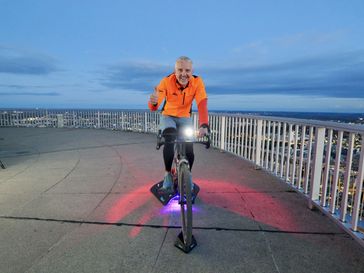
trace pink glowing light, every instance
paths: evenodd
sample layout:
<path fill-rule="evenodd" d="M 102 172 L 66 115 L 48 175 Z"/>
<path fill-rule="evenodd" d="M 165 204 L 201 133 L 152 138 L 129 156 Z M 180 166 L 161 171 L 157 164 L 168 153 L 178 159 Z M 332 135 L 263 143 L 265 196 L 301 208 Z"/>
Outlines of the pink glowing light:
<path fill-rule="evenodd" d="M 226 209 L 239 215 L 270 226 L 278 228 L 280 230 L 295 230 L 299 228 L 297 224 L 296 215 L 294 215 L 290 207 L 286 206 L 283 201 L 273 197 L 270 193 L 260 192 L 248 186 L 222 181 L 212 181 L 200 180 L 196 183 L 201 186 L 201 191 L 199 195 L 200 200 L 208 205 Z M 243 194 L 250 193 L 245 196 L 248 209 L 244 208 L 241 200 L 229 198 L 230 196 L 226 192 Z M 261 211 L 253 216 L 252 217 L 251 210 Z M 265 213 L 261 213 L 262 210 L 267 212 Z"/>
<path fill-rule="evenodd" d="M 260 192 L 252 188 L 247 186 L 224 181 L 196 180 L 196 183 L 202 188 L 198 196 L 199 202 L 193 206 L 193 212 L 195 213 L 202 209 L 198 204 L 203 202 L 206 206 L 221 208 L 239 215 L 270 226 L 275 227 L 281 230 L 298 229 L 296 217 L 288 206 L 284 202 L 284 200 L 280 200 L 269 193 Z M 180 207 L 177 196 L 171 200 L 166 206 L 162 207 L 160 204 L 149 191 L 152 183 L 142 186 L 126 194 L 120 196 L 107 212 L 105 217 L 108 222 L 115 223 L 120 221 L 132 213 L 135 214 L 142 213 L 138 218 L 137 223 L 141 225 L 132 228 L 129 234 L 130 238 L 138 236 L 143 228 L 142 225 L 148 224 L 153 219 L 160 218 L 166 226 L 170 215 L 180 212 Z M 238 198 L 231 198 L 231 195 L 225 193 L 235 193 L 244 195 L 245 203 Z M 254 216 L 250 213 L 250 209 L 254 209 L 268 212 L 254 214 Z M 276 213 L 268 213 L 273 211 Z"/>
<path fill-rule="evenodd" d="M 115 223 L 127 216 L 132 212 L 144 205 L 147 202 L 152 199 L 152 195 L 149 192 L 150 185 L 145 185 L 125 195 L 120 196 L 120 198 L 115 202 L 106 215 L 106 219 L 108 222 Z"/>

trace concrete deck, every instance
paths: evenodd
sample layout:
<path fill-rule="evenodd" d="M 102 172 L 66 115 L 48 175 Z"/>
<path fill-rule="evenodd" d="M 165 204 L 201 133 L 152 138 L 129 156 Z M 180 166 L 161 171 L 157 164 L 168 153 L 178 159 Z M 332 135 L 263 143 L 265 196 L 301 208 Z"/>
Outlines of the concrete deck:
<path fill-rule="evenodd" d="M 0 128 L 0 158 L 8 168 L 0 170 L 0 272 L 29 273 L 76 272 L 149 272 L 194 272 L 199 273 L 210 272 L 268 272 L 289 273 L 293 272 L 344 273 L 364 272 L 364 249 L 354 240 L 318 211 L 309 210 L 305 199 L 276 178 L 261 170 L 255 170 L 253 165 L 229 154 L 212 149 L 208 150 L 201 146 L 195 146 L 196 160 L 193 170 L 194 181 L 202 188 L 194 208 L 194 234 L 199 245 L 189 254 L 185 254 L 173 246 L 179 230 L 180 222 L 178 210 L 173 203 L 164 208 L 149 192 L 150 186 L 161 179 L 163 172 L 162 151 L 155 151 L 155 135 L 115 131 L 84 129 L 18 128 Z"/>

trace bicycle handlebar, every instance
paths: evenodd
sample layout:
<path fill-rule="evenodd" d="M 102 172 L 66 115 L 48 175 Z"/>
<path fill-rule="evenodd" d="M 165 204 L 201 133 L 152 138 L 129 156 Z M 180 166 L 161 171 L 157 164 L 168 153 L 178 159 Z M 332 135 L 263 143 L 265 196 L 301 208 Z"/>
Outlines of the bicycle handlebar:
<path fill-rule="evenodd" d="M 166 143 L 174 143 L 172 144 L 181 143 L 196 143 L 205 145 L 206 149 L 209 149 L 211 144 L 210 134 L 207 134 L 201 138 L 197 138 L 187 139 L 182 137 L 175 139 L 177 140 L 170 141 L 166 141 L 164 137 L 165 136 L 159 135 L 157 137 L 157 142 L 156 149 L 159 150 L 161 146 L 162 146 Z M 198 139 L 203 139 L 202 141 Z M 165 140 L 162 140 L 163 139 Z"/>

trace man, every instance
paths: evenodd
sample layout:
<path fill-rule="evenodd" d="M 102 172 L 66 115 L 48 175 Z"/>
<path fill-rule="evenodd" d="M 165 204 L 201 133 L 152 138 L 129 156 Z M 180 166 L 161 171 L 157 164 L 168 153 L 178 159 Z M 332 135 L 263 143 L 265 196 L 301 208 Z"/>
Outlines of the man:
<path fill-rule="evenodd" d="M 173 136 L 178 130 L 188 126 L 192 127 L 192 121 L 191 116 L 193 99 L 195 100 L 198 108 L 199 116 L 199 137 L 205 136 L 208 132 L 208 120 L 207 97 L 203 81 L 200 77 L 193 75 L 192 62 L 188 57 L 182 56 L 176 60 L 174 72 L 168 76 L 162 79 L 158 86 L 156 86 L 154 92 L 150 97 L 148 104 L 151 111 L 156 111 L 164 100 L 165 101 L 162 109 L 162 113 L 160 119 L 160 129 L 167 142 L 175 140 Z M 172 190 L 173 182 L 171 171 L 174 153 L 174 145 L 171 143 L 165 143 L 163 151 L 163 155 L 165 167 L 165 175 L 162 189 L 167 190 Z M 186 154 L 191 169 L 194 161 L 193 144 L 186 144 Z"/>

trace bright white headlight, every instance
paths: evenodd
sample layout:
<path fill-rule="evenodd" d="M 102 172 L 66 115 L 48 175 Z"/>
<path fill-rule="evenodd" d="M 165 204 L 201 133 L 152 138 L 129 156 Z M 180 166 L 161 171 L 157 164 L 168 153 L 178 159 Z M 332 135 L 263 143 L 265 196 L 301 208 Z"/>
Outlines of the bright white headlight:
<path fill-rule="evenodd" d="M 191 128 L 186 128 L 184 131 L 184 135 L 187 137 L 193 137 L 194 133 L 193 129 Z"/>

